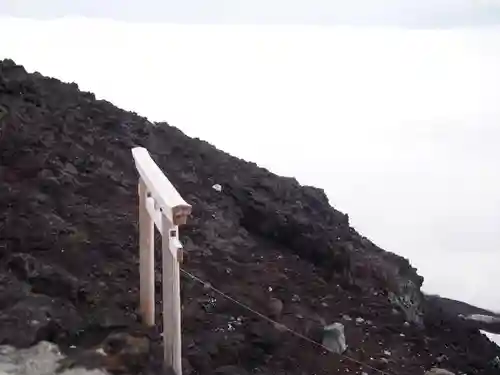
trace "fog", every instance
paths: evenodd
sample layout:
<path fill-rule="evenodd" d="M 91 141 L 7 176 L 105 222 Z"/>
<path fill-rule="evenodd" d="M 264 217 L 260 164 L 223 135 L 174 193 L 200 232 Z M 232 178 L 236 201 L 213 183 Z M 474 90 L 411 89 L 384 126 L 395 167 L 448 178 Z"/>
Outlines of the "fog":
<path fill-rule="evenodd" d="M 0 39 L 0 57 L 13 59 L 30 70 L 72 81 L 123 108 L 135 111 L 156 121 L 167 121 L 189 135 L 201 138 L 232 154 L 255 162 L 278 174 L 296 177 L 300 182 L 324 188 L 333 206 L 349 214 L 353 226 L 383 248 L 408 257 L 425 279 L 424 290 L 500 311 L 499 279 L 497 275 L 500 263 L 500 149 L 496 147 L 500 140 L 500 27 L 444 30 L 411 30 L 394 27 L 298 26 L 189 26 L 150 24 L 127 24 L 114 21 L 77 18 L 43 21 L 3 18 L 0 22 L 0 33 L 9 37 Z"/>

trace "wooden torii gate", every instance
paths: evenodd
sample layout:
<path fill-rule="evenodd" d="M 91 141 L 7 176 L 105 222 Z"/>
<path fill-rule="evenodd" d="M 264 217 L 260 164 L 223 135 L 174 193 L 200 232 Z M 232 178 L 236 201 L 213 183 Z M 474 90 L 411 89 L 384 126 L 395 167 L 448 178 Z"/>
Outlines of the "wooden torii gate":
<path fill-rule="evenodd" d="M 140 262 L 140 311 L 144 324 L 151 326 L 155 324 L 155 286 L 154 263 L 154 226 L 162 234 L 162 278 L 163 300 L 163 334 L 165 367 L 173 369 L 176 375 L 182 375 L 181 354 L 181 320 L 179 264 L 182 260 L 182 245 L 179 240 L 178 227 L 186 223 L 187 219 L 191 212 L 191 206 L 187 204 L 150 156 L 147 150 L 141 147 L 132 148 L 132 153 L 139 176 L 138 190 L 139 194 Z"/>

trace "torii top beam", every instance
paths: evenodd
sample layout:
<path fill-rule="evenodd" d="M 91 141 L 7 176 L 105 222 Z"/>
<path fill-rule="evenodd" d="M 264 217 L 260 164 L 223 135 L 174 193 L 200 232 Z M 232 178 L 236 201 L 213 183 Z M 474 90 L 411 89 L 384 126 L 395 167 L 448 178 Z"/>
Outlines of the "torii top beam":
<path fill-rule="evenodd" d="M 151 157 L 148 151 L 142 147 L 134 147 L 132 153 L 136 167 L 150 194 L 164 214 L 174 225 L 178 226 L 186 224 L 187 218 L 191 213 L 192 206 L 187 203 L 184 200 Z"/>

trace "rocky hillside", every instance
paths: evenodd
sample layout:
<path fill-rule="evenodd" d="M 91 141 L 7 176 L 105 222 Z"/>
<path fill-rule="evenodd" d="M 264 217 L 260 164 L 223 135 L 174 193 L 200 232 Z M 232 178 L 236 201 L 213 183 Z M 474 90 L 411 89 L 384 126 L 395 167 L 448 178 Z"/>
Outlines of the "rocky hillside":
<path fill-rule="evenodd" d="M 434 295 L 426 295 L 424 298 L 426 299 L 428 304 L 442 309 L 445 314 L 450 317 L 461 317 L 464 321 L 464 323 L 473 328 L 483 330 L 490 333 L 496 334 L 500 334 L 500 314 L 459 301 Z"/>
<path fill-rule="evenodd" d="M 499 313 L 477 307 L 464 302 L 436 295 L 426 295 L 425 298 L 427 300 L 431 303 L 439 305 L 440 307 L 448 313 L 455 316 L 461 315 L 466 316 L 476 314 L 478 314 L 495 317 L 500 317 Z"/>
<path fill-rule="evenodd" d="M 319 326 L 336 322 L 344 325 L 348 348 L 344 355 L 372 366 L 368 367 L 323 350 L 268 323 L 189 278 L 182 278 L 183 367 L 186 374 L 375 374 L 375 368 L 394 374 L 422 374 L 433 365 L 466 374 L 499 374 L 492 361 L 500 351 L 479 332 L 442 313 L 439 307 L 426 304 L 420 292 L 422 280 L 407 260 L 382 250 L 349 226 L 348 216 L 330 207 L 323 190 L 301 185 L 294 179 L 276 176 L 267 170 L 231 156 L 198 139 L 192 139 L 165 123 L 155 124 L 79 90 L 78 86 L 27 72 L 10 60 L 0 62 L 0 343 L 26 348 L 43 340 L 58 344 L 76 363 L 84 361 L 86 351 L 104 341 L 108 348 L 116 348 L 115 342 L 127 343 L 128 353 L 116 349 L 105 361 L 93 360 L 94 365 L 128 373 L 158 373 L 161 360 L 161 338 L 154 329 L 144 330 L 137 315 L 138 287 L 137 180 L 130 148 L 144 145 L 193 209 L 192 217 L 180 233 L 187 252 L 184 269 L 292 329 L 311 338 Z M 273 307 L 277 299 L 283 304 L 278 312 Z M 156 286 L 160 302 L 161 283 Z M 211 188 L 220 183 L 222 192 Z"/>

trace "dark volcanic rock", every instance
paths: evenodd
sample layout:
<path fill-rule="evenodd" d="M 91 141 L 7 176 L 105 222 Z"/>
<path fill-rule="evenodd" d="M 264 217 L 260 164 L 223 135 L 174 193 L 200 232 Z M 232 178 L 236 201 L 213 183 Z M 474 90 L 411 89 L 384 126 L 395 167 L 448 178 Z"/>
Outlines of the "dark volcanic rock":
<path fill-rule="evenodd" d="M 137 176 L 129 149 L 138 145 L 146 147 L 159 165 L 193 208 L 192 217 L 180 233 L 186 249 L 184 269 L 257 310 L 274 315 L 280 324 L 266 322 L 186 276 L 182 275 L 183 367 L 186 374 L 236 374 L 259 373 L 292 374 L 373 373 L 369 368 L 325 352 L 316 345 L 282 330 L 283 324 L 317 342 L 322 339 L 313 333 L 325 322 L 337 322 L 347 315 L 354 319 L 342 319 L 350 357 L 393 373 L 420 374 L 434 366 L 468 374 L 493 374 L 497 371 L 491 363 L 500 350 L 477 331 L 446 315 L 436 306 L 424 303 L 420 289 L 422 280 L 406 259 L 384 251 L 349 227 L 348 216 L 330 207 L 323 190 L 300 185 L 295 179 L 279 177 L 264 169 L 221 152 L 205 142 L 190 138 L 166 123 L 155 124 L 78 90 L 76 84 L 67 84 L 36 74 L 27 74 L 24 68 L 6 59 L 0 67 L 0 343 L 27 346 L 41 340 L 52 340 L 65 347 L 75 346 L 84 353 L 108 337 L 123 338 L 140 328 L 137 312 L 138 295 Z M 153 329 L 146 340 L 133 341 L 143 349 L 131 364 L 119 360 L 111 369 L 156 373 L 162 364 L 161 336 Z M 280 301 L 279 310 L 269 302 Z M 158 283 L 157 297 L 160 302 L 161 291 Z"/>
<path fill-rule="evenodd" d="M 66 333 L 70 330 L 77 330 L 81 325 L 81 319 L 74 306 L 63 299 L 54 299 L 44 295 L 31 295 L 21 299 L 21 300 L 12 306 L 0 312 L 0 343 L 5 344 L 5 343 L 20 347 L 27 347 L 41 340 L 50 341 L 60 341 L 66 338 Z"/>
<path fill-rule="evenodd" d="M 471 305 L 467 303 L 443 297 L 436 295 L 425 295 L 425 299 L 430 303 L 441 309 L 452 316 L 457 316 L 461 315 L 466 316 L 470 315 L 477 314 L 485 315 L 500 318 L 500 314 L 495 312 L 484 309 Z"/>
<path fill-rule="evenodd" d="M 454 319 L 460 316 L 463 320 L 463 324 L 471 328 L 484 330 L 484 331 L 496 334 L 500 334 L 500 314 L 459 301 L 434 295 L 426 295 L 425 298 L 428 304 L 443 311 L 448 316 Z"/>

